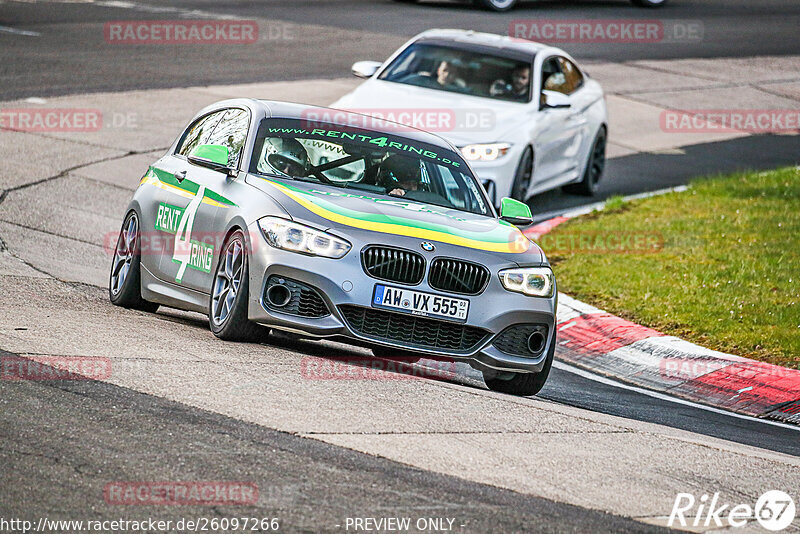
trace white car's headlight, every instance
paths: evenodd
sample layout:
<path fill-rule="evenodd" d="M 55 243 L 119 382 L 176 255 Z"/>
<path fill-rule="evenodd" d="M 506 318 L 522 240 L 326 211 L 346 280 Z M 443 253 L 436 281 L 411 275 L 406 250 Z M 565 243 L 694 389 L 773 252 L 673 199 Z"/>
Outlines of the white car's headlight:
<path fill-rule="evenodd" d="M 465 146 L 460 149 L 465 159 L 469 161 L 493 161 L 506 155 L 509 151 L 512 145 L 508 143 L 493 143 L 489 144 L 474 144 Z"/>
<path fill-rule="evenodd" d="M 258 220 L 258 225 L 269 244 L 277 248 L 300 253 L 338 259 L 346 255 L 352 247 L 350 243 L 333 235 L 284 219 L 270 216 Z"/>
<path fill-rule="evenodd" d="M 555 278 L 553 272 L 549 267 L 531 267 L 529 268 L 517 268 L 504 270 L 499 273 L 502 284 L 507 290 L 522 293 L 530 296 L 545 297 L 549 298 L 553 296 L 555 282 Z"/>

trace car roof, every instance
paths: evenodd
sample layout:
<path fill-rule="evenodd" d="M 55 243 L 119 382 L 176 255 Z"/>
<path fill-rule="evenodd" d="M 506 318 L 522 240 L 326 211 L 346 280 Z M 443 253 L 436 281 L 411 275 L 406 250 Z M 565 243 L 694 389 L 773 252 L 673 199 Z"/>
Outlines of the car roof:
<path fill-rule="evenodd" d="M 250 100 L 250 104 L 262 107 L 267 118 L 307 119 L 350 128 L 357 124 L 375 122 L 375 119 L 364 114 L 324 107 L 280 101 L 266 100 Z M 449 142 L 437 135 L 394 122 L 381 119 L 385 124 L 398 126 L 398 132 L 386 132 L 392 135 L 426 143 L 450 150 L 456 150 Z M 373 128 L 365 127 L 363 129 L 382 133 L 382 128 Z M 364 122 L 358 119 L 364 117 Z M 328 121 L 329 116 L 332 120 Z"/>
<path fill-rule="evenodd" d="M 450 44 L 460 48 L 490 51 L 514 58 L 532 60 L 540 52 L 551 47 L 545 44 L 521 39 L 517 39 L 506 36 L 469 30 L 453 29 L 430 29 L 416 36 L 415 42 L 434 42 L 438 44 Z"/>

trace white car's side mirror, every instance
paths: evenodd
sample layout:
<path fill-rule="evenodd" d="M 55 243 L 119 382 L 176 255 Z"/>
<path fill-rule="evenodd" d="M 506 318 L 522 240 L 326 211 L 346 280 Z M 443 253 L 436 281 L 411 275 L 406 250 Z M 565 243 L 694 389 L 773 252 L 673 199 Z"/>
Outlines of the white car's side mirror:
<path fill-rule="evenodd" d="M 373 76 L 381 66 L 381 62 L 371 61 L 360 61 L 353 64 L 351 69 L 353 75 L 362 78 L 369 78 Z"/>
<path fill-rule="evenodd" d="M 571 102 L 569 96 L 559 92 L 547 90 L 542 90 L 541 108 L 551 108 L 555 109 L 560 108 L 567 108 L 571 107 Z"/>

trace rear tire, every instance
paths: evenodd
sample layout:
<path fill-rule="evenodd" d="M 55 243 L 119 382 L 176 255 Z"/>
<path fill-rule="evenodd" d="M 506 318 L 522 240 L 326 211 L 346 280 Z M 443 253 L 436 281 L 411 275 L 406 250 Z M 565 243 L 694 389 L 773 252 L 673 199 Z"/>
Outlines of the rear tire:
<path fill-rule="evenodd" d="M 223 246 L 214 277 L 209 304 L 209 323 L 211 331 L 220 339 L 228 341 L 249 341 L 257 339 L 261 327 L 248 319 L 249 275 L 247 247 L 244 236 L 241 230 L 237 230 L 228 237 Z"/>
<path fill-rule="evenodd" d="M 581 181 L 577 183 L 567 185 L 563 187 L 563 190 L 568 193 L 586 196 L 594 196 L 598 188 L 598 184 L 603 175 L 606 158 L 606 132 L 605 127 L 601 127 L 596 136 L 590 152 L 586 167 Z"/>
<path fill-rule="evenodd" d="M 652 8 L 656 8 L 661 7 L 667 3 L 667 0 L 630 0 L 633 4 L 639 7 Z"/>
<path fill-rule="evenodd" d="M 527 146 L 521 158 L 515 173 L 514 181 L 512 185 L 511 197 L 516 200 L 525 203 L 527 199 L 527 192 L 529 188 L 533 173 L 533 153 L 531 148 Z"/>
<path fill-rule="evenodd" d="M 473 0 L 474 4 L 484 9 L 498 12 L 502 12 L 507 11 L 513 8 L 517 1 L 518 0 Z"/>
<path fill-rule="evenodd" d="M 159 305 L 145 300 L 141 297 L 141 254 L 139 224 L 138 214 L 134 211 L 130 211 L 124 221 L 115 248 L 109 280 L 109 297 L 112 304 L 126 308 L 135 309 L 152 313 L 158 309 Z"/>
<path fill-rule="evenodd" d="M 484 381 L 490 390 L 502 393 L 519 396 L 530 396 L 538 394 L 546 383 L 552 364 L 555 350 L 556 340 L 555 335 L 541 371 L 537 373 L 513 373 L 511 377 L 497 378 L 487 378 L 485 371 L 484 374 Z"/>

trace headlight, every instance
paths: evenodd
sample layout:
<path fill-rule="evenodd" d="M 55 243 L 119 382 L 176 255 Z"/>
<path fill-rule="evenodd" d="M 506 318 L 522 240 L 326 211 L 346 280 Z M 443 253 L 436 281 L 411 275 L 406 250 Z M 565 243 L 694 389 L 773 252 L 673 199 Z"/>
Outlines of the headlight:
<path fill-rule="evenodd" d="M 469 161 L 493 161 L 506 155 L 510 149 L 512 145 L 508 143 L 494 143 L 490 144 L 474 144 L 465 146 L 460 149 L 465 159 Z"/>
<path fill-rule="evenodd" d="M 534 267 L 530 268 L 519 268 L 503 270 L 499 273 L 502 284 L 508 291 L 519 292 L 530 296 L 545 297 L 552 297 L 555 284 L 555 278 L 552 270 L 548 267 Z"/>
<path fill-rule="evenodd" d="M 300 253 L 337 259 L 346 255 L 351 248 L 351 244 L 344 240 L 327 233 L 284 219 L 276 217 L 266 217 L 258 220 L 259 227 L 268 243 L 274 247 Z"/>

